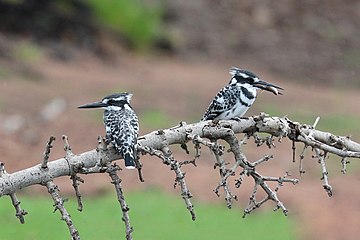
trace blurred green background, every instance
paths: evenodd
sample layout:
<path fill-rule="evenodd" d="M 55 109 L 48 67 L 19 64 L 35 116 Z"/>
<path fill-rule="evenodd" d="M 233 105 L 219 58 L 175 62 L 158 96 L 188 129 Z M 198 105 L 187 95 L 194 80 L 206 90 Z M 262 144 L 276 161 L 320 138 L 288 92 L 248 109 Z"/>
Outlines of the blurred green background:
<path fill-rule="evenodd" d="M 61 139 L 62 134 L 68 135 L 75 154 L 95 148 L 97 135 L 104 134 L 101 111 L 78 111 L 75 106 L 98 100 L 112 92 L 127 91 L 134 93 L 132 104 L 139 117 L 142 134 L 158 129 L 171 127 L 182 121 L 198 122 L 211 99 L 229 80 L 228 70 L 232 65 L 254 71 L 262 78 L 284 88 L 284 95 L 276 97 L 263 92 L 246 115 L 266 112 L 273 116 L 285 116 L 302 123 L 313 124 L 317 116 L 321 117 L 318 129 L 360 140 L 359 118 L 360 30 L 360 4 L 355 0 L 337 1 L 246 1 L 116 0 L 36 0 L 0 0 L 0 148 L 2 159 L 9 173 L 40 163 L 45 143 L 52 134 Z M 222 198 L 216 198 L 212 191 L 218 180 L 218 173 L 213 170 L 212 155 L 204 149 L 197 168 L 186 168 L 189 188 L 193 193 L 198 220 L 193 223 L 181 199 L 172 188 L 174 175 L 155 158 L 143 157 L 145 184 L 139 184 L 135 173 L 121 171 L 126 196 L 131 209 L 130 213 L 135 239 L 232 239 L 237 238 L 260 239 L 355 239 L 360 233 L 357 226 L 339 224 L 338 218 L 356 222 L 360 215 L 360 190 L 352 187 L 351 181 L 358 182 L 359 164 L 353 160 L 349 166 L 349 174 L 342 176 L 340 159 L 332 156 L 328 161 L 331 183 L 335 190 L 335 197 L 328 199 L 322 189 L 320 168 L 308 148 L 304 164 L 306 172 L 299 186 L 281 189 L 281 198 L 290 211 L 289 217 L 271 211 L 272 203 L 242 220 L 242 208 L 226 209 Z M 83 214 L 76 211 L 75 200 L 71 197 L 66 204 L 83 239 L 115 239 L 125 235 L 118 205 L 106 176 L 88 176 L 81 188 L 84 193 L 85 208 Z M 19 197 L 23 208 L 28 211 L 25 225 L 19 225 L 8 197 L 0 198 L 2 235 L 3 239 L 68 239 L 68 232 L 58 213 L 52 213 L 52 204 L 44 189 L 25 189 Z M 268 175 L 282 176 L 286 170 L 298 178 L 298 163 L 291 163 L 291 143 L 285 142 L 274 150 L 275 160 L 264 169 Z M 257 160 L 269 150 L 265 148 L 256 148 L 250 144 L 245 148 L 249 160 Z M 239 205 L 243 206 L 247 203 L 252 183 L 235 191 L 239 198 Z M 69 180 L 60 179 L 58 184 L 64 196 L 73 196 Z M 63 157 L 62 143 L 58 140 L 52 150 L 51 160 Z M 180 161 L 191 159 L 175 146 L 173 150 Z M 303 146 L 297 145 L 297 155 Z"/>
<path fill-rule="evenodd" d="M 275 213 L 262 211 L 249 218 L 243 219 L 241 209 L 229 210 L 218 204 L 197 204 L 196 211 L 199 219 L 193 222 L 181 199 L 152 189 L 147 191 L 127 194 L 126 200 L 131 206 L 129 213 L 134 231 L 133 235 L 134 239 L 227 239 L 241 238 L 254 239 L 296 239 L 293 227 L 293 223 L 279 212 Z M 1 215 L 2 239 L 65 239 L 69 231 L 64 223 L 59 223 L 60 217 L 57 212 L 53 213 L 53 204 L 51 199 L 43 197 L 23 197 L 23 207 L 32 212 L 26 218 L 26 224 L 20 225 L 10 208 L 5 207 L 8 203 L 2 198 L 0 211 Z M 89 199 L 84 199 L 84 212 L 77 212 L 76 199 L 72 198 L 65 204 L 73 219 L 82 239 L 119 239 L 124 234 L 125 230 L 119 205 L 114 194 L 107 194 Z"/>

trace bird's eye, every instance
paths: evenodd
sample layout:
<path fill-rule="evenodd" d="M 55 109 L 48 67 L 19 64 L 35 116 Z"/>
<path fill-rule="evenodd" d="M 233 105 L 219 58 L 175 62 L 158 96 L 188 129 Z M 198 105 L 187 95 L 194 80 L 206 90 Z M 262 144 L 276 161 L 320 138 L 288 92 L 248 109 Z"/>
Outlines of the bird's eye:
<path fill-rule="evenodd" d="M 253 78 L 249 78 L 247 79 L 249 84 L 254 84 L 255 82 Z"/>

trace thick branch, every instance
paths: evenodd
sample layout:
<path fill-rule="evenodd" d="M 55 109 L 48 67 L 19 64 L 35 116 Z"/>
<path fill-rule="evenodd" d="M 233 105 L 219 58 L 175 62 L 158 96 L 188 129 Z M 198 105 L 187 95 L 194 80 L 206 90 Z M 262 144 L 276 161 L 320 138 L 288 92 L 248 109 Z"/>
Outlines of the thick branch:
<path fill-rule="evenodd" d="M 347 157 L 360 158 L 360 144 L 351 140 L 346 137 L 339 137 L 329 133 L 315 130 L 310 126 L 305 126 L 285 118 L 271 117 L 265 117 L 262 115 L 239 120 L 220 121 L 216 126 L 209 121 L 179 126 L 169 129 L 161 130 L 162 135 L 157 131 L 152 132 L 139 138 L 139 143 L 144 147 L 160 150 L 165 146 L 177 144 L 183 144 L 189 141 L 188 134 L 197 135 L 202 138 L 219 139 L 223 138 L 228 135 L 228 131 L 239 133 L 260 132 L 270 134 L 276 137 L 287 137 L 294 141 L 306 143 L 306 145 L 321 149 L 329 153 L 341 156 L 343 158 Z M 40 164 L 33 167 L 9 174 L 4 174 L 0 179 L 0 196 L 10 194 L 20 189 L 33 185 L 42 183 L 61 176 L 69 176 L 73 175 L 74 168 L 72 166 L 81 164 L 84 168 L 89 169 L 96 166 L 99 160 L 99 156 L 96 150 L 92 150 L 81 154 L 68 156 L 67 159 L 63 158 L 49 162 L 46 171 L 42 169 Z M 111 148 L 106 152 L 105 159 L 101 161 L 112 161 L 121 158 Z M 312 132 L 311 138 L 307 136 Z"/>

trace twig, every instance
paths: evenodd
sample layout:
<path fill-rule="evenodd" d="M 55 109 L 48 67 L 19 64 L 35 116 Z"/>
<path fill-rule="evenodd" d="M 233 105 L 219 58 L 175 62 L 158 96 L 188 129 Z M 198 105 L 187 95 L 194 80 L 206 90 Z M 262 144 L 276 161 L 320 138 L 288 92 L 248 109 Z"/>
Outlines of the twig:
<path fill-rule="evenodd" d="M 274 143 L 274 140 L 272 135 L 264 137 L 258 136 L 260 135 L 256 132 L 254 132 L 251 135 L 254 137 L 254 141 L 257 146 L 257 147 L 261 146 L 265 143 L 268 147 L 270 150 L 273 146 L 274 148 L 276 147 Z"/>
<path fill-rule="evenodd" d="M 9 194 L 10 198 L 11 198 L 12 204 L 15 208 L 16 212 L 15 216 L 18 218 L 21 224 L 24 224 L 25 222 L 24 216 L 28 214 L 25 210 L 21 209 L 20 204 L 20 203 L 17 198 L 15 193 L 11 193 L 13 194 Z"/>
<path fill-rule="evenodd" d="M 243 182 L 245 177 L 248 176 L 248 172 L 245 168 L 239 175 L 239 178 L 235 180 L 235 186 L 236 188 L 240 188 L 242 183 Z"/>
<path fill-rule="evenodd" d="M 268 197 L 267 197 L 261 201 L 257 202 L 256 199 L 256 195 L 259 184 L 255 184 L 253 188 L 253 191 L 249 199 L 248 205 L 247 206 L 244 210 L 243 218 L 245 218 L 247 214 L 249 214 L 254 210 L 258 208 L 264 203 L 268 200 Z"/>
<path fill-rule="evenodd" d="M 114 163 L 113 165 L 109 165 L 111 164 L 109 163 L 106 171 L 109 175 L 112 180 L 112 185 L 113 183 L 117 194 L 117 197 L 121 207 L 123 217 L 122 218 L 125 224 L 126 232 L 126 238 L 127 240 L 131 240 L 132 239 L 132 235 L 133 229 L 130 223 L 130 218 L 128 212 L 130 210 L 125 200 L 121 185 L 121 180 L 117 174 L 117 171 L 120 170 L 120 167 Z"/>
<path fill-rule="evenodd" d="M 109 161 L 106 156 L 107 156 L 106 154 L 108 150 L 108 146 L 105 140 L 102 136 L 98 136 L 98 145 L 96 149 L 96 150 L 98 153 L 98 158 L 97 167 L 105 167 Z"/>
<path fill-rule="evenodd" d="M 308 146 L 308 145 L 305 144 L 303 149 L 300 155 L 299 168 L 299 172 L 300 176 L 305 173 L 305 170 L 303 168 L 303 161 L 305 157 L 305 152 Z"/>
<path fill-rule="evenodd" d="M 214 154 L 216 161 L 214 168 L 219 167 L 219 172 L 221 180 L 220 181 L 217 187 L 213 190 L 215 194 L 219 197 L 220 197 L 219 190 L 221 187 L 224 189 L 225 196 L 225 200 L 229 209 L 231 209 L 233 201 L 233 200 L 237 200 L 237 196 L 231 192 L 228 182 L 228 178 L 235 175 L 236 168 L 239 166 L 237 162 L 231 169 L 227 169 L 226 167 L 226 163 L 222 157 L 222 156 L 224 152 L 224 147 L 216 142 L 217 141 L 210 141 L 210 142 L 203 139 L 198 135 L 188 135 L 189 138 L 193 140 L 193 143 L 197 146 L 196 149 L 199 149 L 201 144 L 208 147 L 213 154 Z"/>
<path fill-rule="evenodd" d="M 293 160 L 292 161 L 294 164 L 296 160 L 296 147 L 295 142 L 296 141 L 292 140 L 292 154 L 293 152 L 292 157 Z"/>
<path fill-rule="evenodd" d="M 347 170 L 347 164 L 351 163 L 350 162 L 347 157 L 345 157 L 341 159 L 342 168 L 341 171 L 343 174 L 346 174 Z"/>
<path fill-rule="evenodd" d="M 186 154 L 190 154 L 190 153 L 186 144 L 184 143 L 179 146 L 184 150 Z"/>
<path fill-rule="evenodd" d="M 70 158 L 73 154 L 71 150 L 71 147 L 69 143 L 68 138 L 66 135 L 62 135 L 62 139 L 64 143 L 64 150 L 66 154 L 65 157 L 66 159 Z"/>
<path fill-rule="evenodd" d="M 228 181 L 228 178 L 235 175 L 236 170 L 239 166 L 238 162 L 235 162 L 235 163 L 231 169 L 227 169 L 225 174 L 222 177 L 221 175 L 221 179 L 217 187 L 213 190 L 215 194 L 219 197 L 219 190 L 222 186 L 223 187 L 225 195 L 225 200 L 227 204 L 227 206 L 230 210 L 232 208 L 233 200 L 237 200 L 237 196 L 231 192 Z"/>
<path fill-rule="evenodd" d="M 262 177 L 259 173 L 255 171 L 255 166 L 247 161 L 246 156 L 241 152 L 239 144 L 237 139 L 233 132 L 228 132 L 228 136 L 223 139 L 230 145 L 230 149 L 239 165 L 244 168 L 247 175 L 252 177 L 255 181 L 255 184 L 253 192 L 250 198 L 250 202 L 244 212 L 244 215 L 248 214 L 252 211 L 260 206 L 267 201 L 270 200 L 274 201 L 277 205 L 275 210 L 281 208 L 285 216 L 288 211 L 282 202 L 278 199 L 276 191 L 272 190 L 267 184 L 266 181 L 271 181 L 272 179 L 268 177 Z M 257 203 L 255 197 L 258 187 L 259 186 L 266 192 L 268 196 L 264 199 L 258 202 Z M 284 179 L 280 178 L 276 181 L 286 182 L 284 181 L 291 182 L 297 182 L 297 180 Z M 257 162 L 265 162 L 266 157 Z M 239 182 L 236 183 L 239 185 Z"/>
<path fill-rule="evenodd" d="M 219 190 L 221 187 L 224 189 L 225 196 L 225 200 L 229 209 L 232 207 L 233 200 L 237 200 L 237 196 L 231 192 L 228 182 L 228 178 L 235 175 L 236 168 L 240 165 L 236 162 L 234 165 L 231 169 L 227 169 L 226 167 L 226 163 L 222 157 L 222 156 L 224 152 L 224 147 L 216 142 L 217 141 L 210 141 L 210 142 L 203 139 L 198 135 L 188 135 L 188 138 L 192 139 L 192 140 L 196 147 L 196 149 L 199 149 L 201 144 L 208 147 L 213 154 L 214 154 L 216 161 L 214 168 L 219 167 L 219 172 L 221 180 L 220 181 L 217 187 L 213 190 L 215 194 L 219 197 L 220 197 Z M 197 151 L 197 155 L 195 156 L 195 160 L 198 155 L 199 155 Z"/>
<path fill-rule="evenodd" d="M 332 188 L 328 181 L 328 173 L 326 168 L 326 164 L 327 152 L 321 153 L 319 149 L 315 149 L 316 155 L 315 157 L 319 159 L 319 163 L 321 164 L 322 170 L 322 179 L 324 182 L 323 186 L 329 197 L 330 197 L 333 195 L 332 190 Z"/>
<path fill-rule="evenodd" d="M 59 210 L 62 216 L 61 220 L 65 221 L 69 229 L 71 236 L 73 240 L 76 240 L 80 239 L 79 233 L 76 229 L 72 222 L 70 214 L 67 211 L 64 206 L 64 200 L 60 197 L 58 186 L 53 183 L 53 181 L 49 181 L 44 184 L 47 188 L 49 192 L 53 199 L 55 208 L 54 212 L 57 210 Z"/>
<path fill-rule="evenodd" d="M 207 147 L 213 152 L 218 155 L 223 155 L 224 149 L 224 147 L 216 142 L 217 141 L 208 141 L 202 138 L 198 135 L 192 135 L 188 134 L 187 137 L 188 138 L 192 140 L 195 145 L 199 145 L 200 148 L 200 144 L 205 146 Z"/>
<path fill-rule="evenodd" d="M 142 182 L 144 182 L 144 180 L 142 172 L 142 166 L 143 166 L 141 162 L 140 163 L 140 159 L 138 156 L 135 160 L 134 158 L 135 166 L 138 171 L 139 180 Z"/>
<path fill-rule="evenodd" d="M 43 160 L 41 166 L 41 168 L 45 169 L 46 167 L 47 169 L 47 165 L 50 154 L 50 151 L 53 146 L 52 147 L 52 143 L 55 139 L 54 135 L 53 137 L 52 135 L 46 145 L 45 150 L 43 154 Z"/>
<path fill-rule="evenodd" d="M 170 169 L 174 171 L 176 176 L 175 181 L 174 187 L 178 184 L 179 184 L 181 191 L 181 195 L 184 200 L 184 201 L 193 221 L 195 221 L 196 217 L 193 204 L 191 203 L 190 198 L 192 198 L 192 195 L 187 186 L 185 180 L 185 173 L 182 172 L 180 164 L 175 160 L 172 154 L 172 151 L 166 146 L 161 149 L 167 163 L 166 164 L 170 165 Z"/>
<path fill-rule="evenodd" d="M 268 161 L 273 158 L 273 155 L 264 155 L 262 158 L 256 161 L 251 163 L 252 166 L 255 167 L 260 164 L 264 162 Z"/>
<path fill-rule="evenodd" d="M 195 150 L 194 158 L 193 162 L 194 160 L 194 164 L 196 167 L 196 160 L 200 158 L 201 154 L 201 147 L 199 143 L 197 142 L 193 142 Z"/>
<path fill-rule="evenodd" d="M 187 208 L 191 215 L 192 220 L 196 220 L 196 215 L 194 209 L 194 207 L 189 199 L 193 197 L 187 186 L 185 180 L 185 175 L 181 170 L 181 166 L 173 157 L 171 150 L 167 147 L 163 147 L 161 151 L 152 148 L 140 146 L 138 148 L 139 152 L 140 151 L 144 154 L 148 154 L 152 156 L 155 156 L 161 159 L 164 164 L 170 166 L 170 170 L 174 171 L 176 176 L 175 179 L 174 188 L 178 184 L 180 185 L 182 198 L 183 198 Z"/>
<path fill-rule="evenodd" d="M 80 182 L 84 184 L 84 180 L 75 173 L 80 172 L 81 172 L 81 169 L 79 168 L 82 168 L 81 164 L 72 164 L 72 170 L 70 179 L 72 180 L 72 185 L 74 189 L 77 200 L 78 207 L 78 211 L 82 211 L 83 210 L 82 197 L 80 192 L 79 189 Z M 69 164 L 70 165 L 69 161 L 72 156 L 74 155 L 71 150 L 71 146 L 70 146 L 68 138 L 66 135 L 62 135 L 62 139 L 64 144 L 65 158 Z"/>
<path fill-rule="evenodd" d="M 78 187 L 80 184 L 81 183 L 79 182 L 84 183 L 84 180 L 80 177 L 75 174 L 76 175 L 72 175 L 70 178 L 72 181 L 72 185 L 75 191 L 76 199 L 77 197 L 78 208 L 76 209 L 81 212 L 83 210 L 82 197 Z"/>

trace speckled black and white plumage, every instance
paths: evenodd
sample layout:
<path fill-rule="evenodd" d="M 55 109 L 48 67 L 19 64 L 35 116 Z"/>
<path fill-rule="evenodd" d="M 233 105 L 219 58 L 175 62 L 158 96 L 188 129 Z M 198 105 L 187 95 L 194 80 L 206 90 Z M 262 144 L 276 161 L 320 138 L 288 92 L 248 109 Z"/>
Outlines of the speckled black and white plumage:
<path fill-rule="evenodd" d="M 136 157 L 136 151 L 135 147 L 137 143 L 139 128 L 138 119 L 136 114 L 130 105 L 132 94 L 126 93 L 117 93 L 104 97 L 101 101 L 94 103 L 83 105 L 78 108 L 98 108 L 100 107 L 105 109 L 104 114 L 104 123 L 106 131 L 106 137 L 107 141 L 112 143 L 116 149 L 117 153 L 123 156 L 125 163 L 125 167 L 130 169 L 135 168 L 135 164 L 134 160 Z"/>
<path fill-rule="evenodd" d="M 131 94 L 124 93 L 122 94 L 116 94 L 105 97 L 103 100 L 109 99 L 107 103 L 108 105 L 104 112 L 104 123 L 106 130 L 106 134 L 107 140 L 111 141 L 119 155 L 122 155 L 125 161 L 125 167 L 130 168 L 135 167 L 134 159 L 136 158 L 135 146 L 137 142 L 139 127 L 138 120 L 137 116 L 134 111 L 130 105 Z"/>
<path fill-rule="evenodd" d="M 269 91 L 274 93 L 275 95 L 280 94 L 277 89 L 282 89 L 282 88 L 272 84 L 266 82 L 262 80 L 253 73 L 249 71 L 234 67 L 230 69 L 230 73 L 232 77 L 228 85 L 221 89 L 214 98 L 200 121 L 211 120 L 221 120 L 232 119 L 242 117 L 255 101 L 257 94 L 257 90 L 261 89 Z"/>

